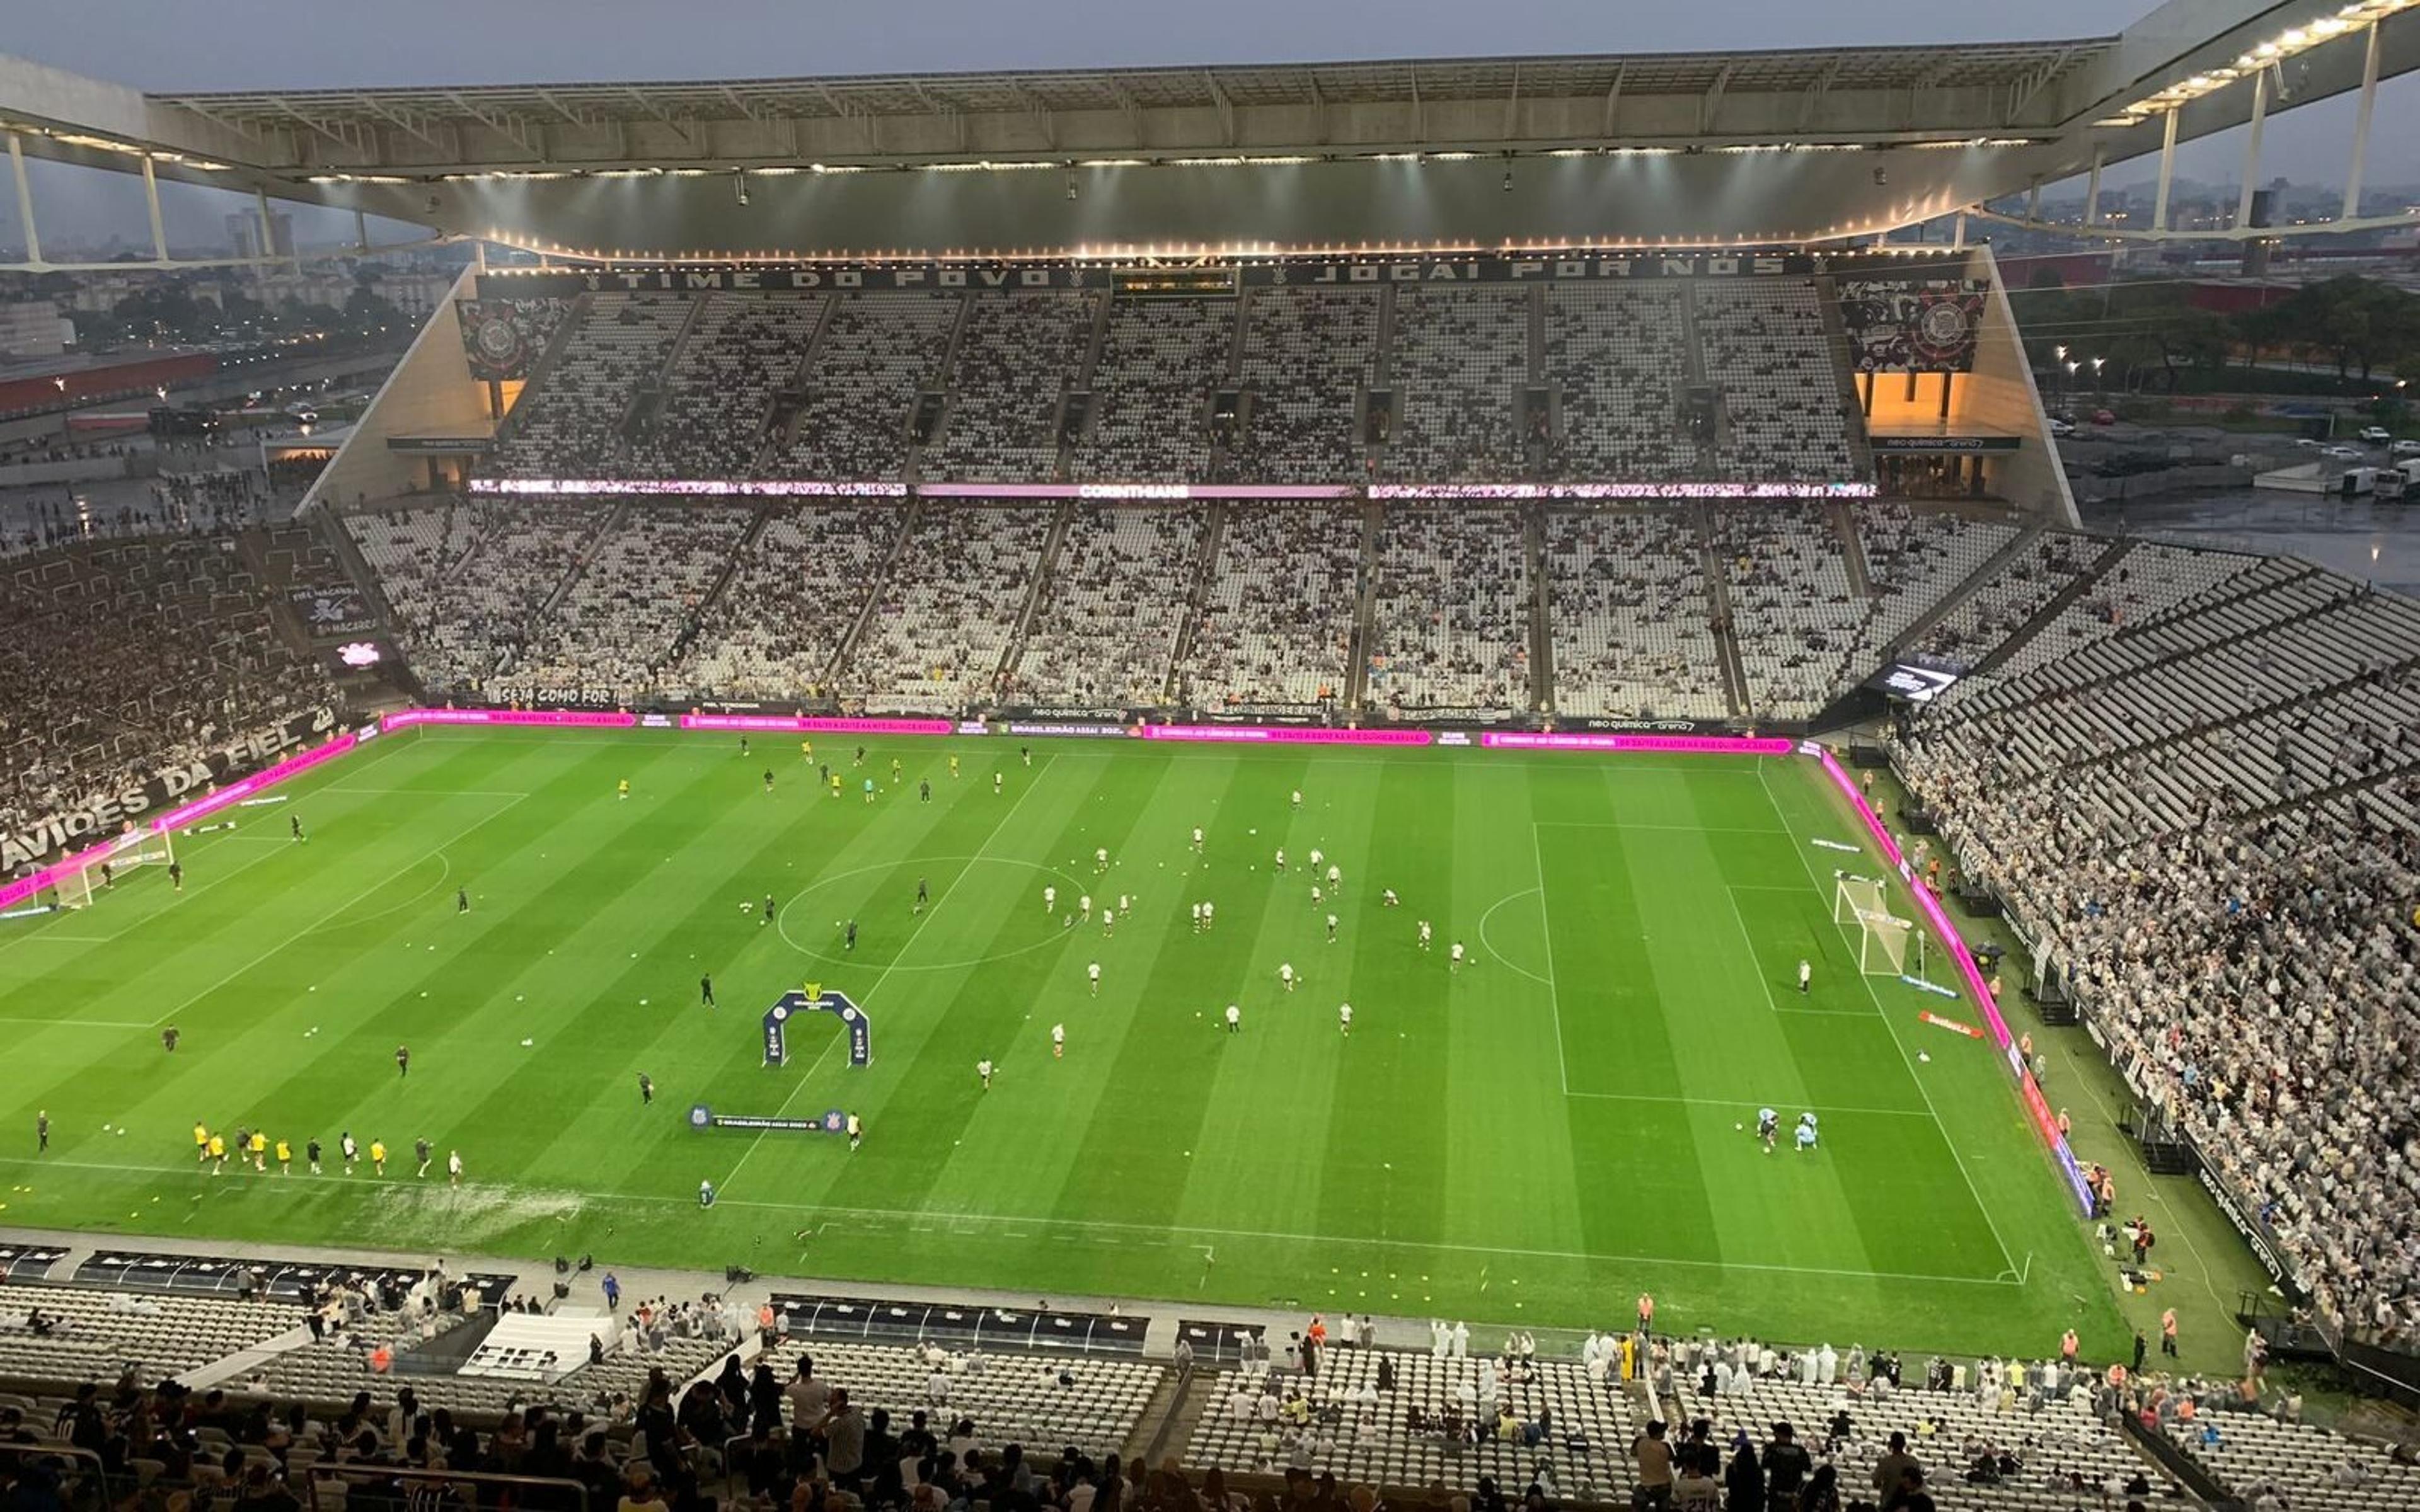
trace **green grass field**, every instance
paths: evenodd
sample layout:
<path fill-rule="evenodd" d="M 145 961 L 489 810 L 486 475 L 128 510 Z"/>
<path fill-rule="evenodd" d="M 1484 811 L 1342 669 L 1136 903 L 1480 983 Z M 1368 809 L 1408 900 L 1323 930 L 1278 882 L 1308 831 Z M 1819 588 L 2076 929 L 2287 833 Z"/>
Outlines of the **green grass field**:
<path fill-rule="evenodd" d="M 1973 1011 L 1855 969 L 1854 945 L 1831 920 L 1831 871 L 1856 821 L 1809 762 L 1187 747 L 1084 740 L 1035 742 L 1028 767 L 1006 738 L 868 742 L 878 800 L 861 803 L 845 740 L 816 742 L 850 783 L 843 800 L 819 793 L 793 741 L 662 733 L 429 732 L 388 737 L 293 784 L 286 807 L 239 810 L 240 829 L 184 841 L 185 892 L 146 868 L 87 910 L 0 926 L 2 1225 L 525 1257 L 593 1251 L 601 1261 L 1108 1296 L 1311 1307 L 1575 1327 L 1624 1319 L 1643 1288 L 1673 1329 L 2045 1355 L 2071 1324 L 2106 1359 L 2128 1338 L 2099 1262 L 1988 1045 L 1920 1024 L 1919 1010 Z M 421 1182 L 402 1158 L 385 1177 L 196 1175 L 191 1124 L 287 1135 L 435 1142 L 441 1167 Z M 873 1065 L 852 1071 L 832 1019 L 795 1026 L 787 1068 L 760 1065 L 761 1011 L 809 978 L 851 993 L 873 1023 Z M 691 1102 L 736 1113 L 857 1111 L 867 1138 L 691 1131 Z M 1761 1104 L 1821 1115 L 1823 1149 L 1766 1155 L 1738 1125 Z M 1133 902 L 1112 936 L 1046 914 L 1043 887 Z M 1341 940 L 1330 945 L 1303 867 L 1314 846 L 1343 869 Z M 49 1154 L 33 1152 L 36 1109 L 54 1123 Z M 1218 924 L 1195 934 L 1187 905 L 1206 897 Z M 458 1191 L 441 1174 L 448 1148 L 469 1167 Z M 698 1005 L 699 973 L 713 973 L 721 1008 Z M 779 897 L 777 928 L 740 904 Z"/>

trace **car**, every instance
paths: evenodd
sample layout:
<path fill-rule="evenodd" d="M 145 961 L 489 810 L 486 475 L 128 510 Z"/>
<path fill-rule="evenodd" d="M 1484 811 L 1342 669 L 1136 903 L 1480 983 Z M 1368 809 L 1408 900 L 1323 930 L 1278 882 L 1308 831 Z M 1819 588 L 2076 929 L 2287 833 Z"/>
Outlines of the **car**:
<path fill-rule="evenodd" d="M 2071 422 L 2062 417 L 2054 416 L 2048 419 L 2048 428 L 2050 435 L 2058 439 L 2074 435 L 2075 427 Z"/>
<path fill-rule="evenodd" d="M 2337 444 L 2324 447 L 2320 455 L 2327 458 L 2347 461 L 2358 461 L 2363 459 L 2366 454 L 2359 448 L 2348 445 Z"/>
<path fill-rule="evenodd" d="M 2095 411 L 2091 417 L 2091 423 L 2097 425 L 2111 425 L 2116 424 L 2118 418 L 2111 409 L 2102 409 Z"/>
<path fill-rule="evenodd" d="M 2293 444 L 2299 448 L 2313 449 L 2320 448 L 2326 443 L 2316 438 L 2306 436 L 2295 437 Z"/>
<path fill-rule="evenodd" d="M 2372 444 L 2385 444 L 2392 440 L 2391 433 L 2383 426 L 2372 425 L 2365 427 L 2359 431 L 2358 438 L 2362 442 Z"/>
<path fill-rule="evenodd" d="M 2390 455 L 2397 457 L 2420 456 L 2420 440 L 2399 440 L 2393 442 L 2390 447 Z"/>

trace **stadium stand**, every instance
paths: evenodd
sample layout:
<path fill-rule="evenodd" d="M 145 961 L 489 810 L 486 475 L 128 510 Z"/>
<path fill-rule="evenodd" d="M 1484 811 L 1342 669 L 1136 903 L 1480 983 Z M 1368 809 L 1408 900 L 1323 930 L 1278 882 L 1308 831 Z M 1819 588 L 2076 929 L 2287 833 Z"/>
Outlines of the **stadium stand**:
<path fill-rule="evenodd" d="M 1550 287 L 1545 291 L 1544 373 L 1559 393 L 1559 426 L 1547 454 L 1547 476 L 1567 479 L 1598 477 L 1663 480 L 1686 476 L 1695 464 L 1694 450 L 1677 430 L 1677 388 L 1686 377 L 1686 332 L 1679 283 L 1648 285 Z"/>
<path fill-rule="evenodd" d="M 1944 599 L 2021 533 L 2015 525 L 1975 520 L 1941 511 L 1918 512 L 1898 501 L 1879 500 L 1860 503 L 1850 514 L 1860 541 L 1870 593 L 1863 617 L 1844 652 L 1845 659 L 1834 676 L 1836 685 L 1852 683 L 1881 663 L 1888 650 L 1927 611 Z"/>
<path fill-rule="evenodd" d="M 166 766 L 189 764 L 211 748 L 272 727 L 335 698 L 326 671 L 281 640 L 271 619 L 271 597 L 242 561 L 233 535 L 141 537 L 58 548 L 10 561 L 0 572 L 0 831 L 21 831 L 45 816 L 80 808 L 98 794 L 119 792 Z"/>
<path fill-rule="evenodd" d="M 680 297 L 600 293 L 589 295 L 544 382 L 534 385 L 510 416 L 511 428 L 494 461 L 501 475 L 516 477 L 582 477 L 598 475 L 601 464 L 624 453 L 625 428 L 642 384 L 657 378 L 693 312 L 693 301 Z"/>
<path fill-rule="evenodd" d="M 1057 422 L 1062 399 L 1079 378 L 1091 340 L 1096 297 L 1085 293 L 1052 292 L 972 297 L 952 365 L 951 397 L 939 435 L 919 459 L 924 478 L 991 482 L 1042 482 L 1055 476 L 1059 444 Z"/>
<path fill-rule="evenodd" d="M 476 533 L 470 548 L 443 579 L 432 613 L 405 629 L 412 666 L 431 690 L 472 691 L 483 687 L 489 675 L 509 670 L 527 642 L 538 616 L 555 598 L 615 512 L 611 504 L 572 499 L 541 502 L 484 501 L 471 510 Z"/>
<path fill-rule="evenodd" d="M 1241 377 L 1250 403 L 1241 440 L 1229 454 L 1229 471 L 1239 481 L 1265 484 L 1331 484 L 1357 480 L 1366 471 L 1356 421 L 1359 401 L 1373 374 L 1380 302 L 1375 291 L 1269 287 L 1252 290 L 1248 301 Z"/>
<path fill-rule="evenodd" d="M 2339 1512 L 2397 1512 L 2420 1504 L 2420 1467 L 2393 1450 L 2321 1427 L 2226 1409 L 2237 1396 L 2234 1382 L 2220 1384 L 2189 1383 L 2186 1389 L 2163 1394 L 2149 1411 L 2171 1442 L 2247 1506 L 2320 1504 Z"/>
<path fill-rule="evenodd" d="M 776 394 L 794 381 L 827 301 L 776 296 L 726 295 L 708 298 L 666 376 L 664 403 L 642 447 L 634 448 L 627 465 L 636 475 L 663 478 L 721 478 L 752 475 Z"/>
<path fill-rule="evenodd" d="M 1046 706 L 1145 707 L 1163 701 L 1174 645 L 1187 608 L 1184 593 L 1193 575 L 1208 516 L 1205 508 L 1115 509 L 1087 505 L 1074 512 L 1049 572 L 1041 585 L 1020 659 L 1001 694 L 1003 702 Z"/>
<path fill-rule="evenodd" d="M 116 1376 L 131 1366 L 145 1373 L 176 1374 L 249 1348 L 302 1326 L 305 1315 L 298 1306 L 262 1302 L 238 1305 L 175 1296 L 147 1296 L 68 1287 L 0 1285 L 0 1378 L 74 1381 Z"/>
<path fill-rule="evenodd" d="M 1996 890 L 2093 1018 L 2119 1069 L 2149 1104 L 2170 1109 L 2245 1212 L 2257 1215 L 2328 1317 L 2367 1336 L 2408 1343 L 2420 1320 L 2420 1274 L 2411 1249 L 2420 1182 L 2408 1163 L 2357 1163 L 2352 1151 L 2402 1139 L 2392 1072 L 2420 1048 L 2413 962 L 2393 943 L 2420 883 L 2420 605 L 2294 563 L 2200 555 L 2139 545 L 2026 648 L 2057 630 L 2066 649 L 2022 657 L 1950 689 L 1894 741 L 1894 759 L 1970 874 Z M 2324 874 L 2309 859 L 2315 841 L 2332 853 Z"/>
<path fill-rule="evenodd" d="M 1970 595 L 1958 601 L 1917 640 L 1916 650 L 1970 664 L 2013 638 L 2086 571 L 2106 543 L 2060 532 L 2044 532 L 2031 548 L 2006 563 Z"/>
<path fill-rule="evenodd" d="M 1708 379 L 1723 393 L 1726 423 L 1720 454 L 1730 471 L 1740 476 L 1816 483 L 1854 475 L 1840 393 L 1840 363 L 1825 330 L 1819 291 L 1811 280 L 1790 278 L 1694 280 L 1695 318 Z"/>
<path fill-rule="evenodd" d="M 964 306 L 964 296 L 938 293 L 863 293 L 841 300 L 827 321 L 810 362 L 804 384 L 808 393 L 776 469 L 778 475 L 830 481 L 868 481 L 898 478 L 904 466 L 917 397 L 926 387 L 939 383 L 952 332 Z"/>
<path fill-rule="evenodd" d="M 1727 564 L 1730 609 L 1729 625 L 1738 640 L 1749 714 L 1760 718 L 1797 719 L 1811 717 L 1833 696 L 1861 610 L 1853 599 L 1839 539 L 1823 506 L 1806 502 L 1716 507 L 1713 512 L 1717 552 Z"/>
<path fill-rule="evenodd" d="M 844 1343 L 816 1338 L 782 1344 L 769 1357 L 778 1379 L 792 1380 L 799 1358 L 809 1358 L 817 1374 L 846 1384 L 854 1400 L 866 1411 L 887 1410 L 892 1421 L 903 1425 L 920 1410 L 936 1418 L 970 1419 L 989 1444 L 1072 1445 L 1095 1458 L 1118 1452 L 1125 1445 L 1164 1372 L 1162 1365 L 1129 1359 L 1025 1355 L 944 1349 L 938 1345 L 908 1347 Z"/>
<path fill-rule="evenodd" d="M 1627 1498 L 1634 1479 L 1627 1450 L 1637 1430 L 1634 1404 L 1574 1361 L 1538 1359 L 1499 1368 L 1497 1361 L 1378 1350 L 1331 1350 L 1314 1378 L 1266 1368 L 1233 1370 L 1215 1379 L 1186 1458 L 1195 1464 L 1234 1472 L 1270 1473 L 1296 1469 L 1381 1484 L 1477 1490 L 1482 1476 L 1508 1489 L 1526 1486 L 1543 1463 L 1553 1485 L 1576 1501 L 1615 1504 Z M 1506 1415 L 1489 1410 L 1491 1399 L 1509 1409 L 1510 1435 L 1499 1428 Z"/>
<path fill-rule="evenodd" d="M 1528 706 L 1528 637 L 1531 601 L 1521 517 L 1506 510 L 1453 507 L 1390 510 L 1382 523 L 1373 579 L 1370 653 L 1371 700 L 1401 714 L 1440 708 L 1503 710 Z"/>
<path fill-rule="evenodd" d="M 1073 476 L 1084 479 L 1110 478 L 1152 482 L 1196 481 L 1208 477 L 1211 460 L 1210 400 L 1227 374 L 1238 311 L 1234 301 L 1120 299 L 1112 301 L 1093 381 L 1094 404 L 1089 433 L 1072 455 Z"/>
<path fill-rule="evenodd" d="M 630 702 L 656 685 L 653 674 L 723 569 L 755 517 L 752 510 L 727 506 L 647 504 L 624 507 L 585 558 L 547 618 L 538 623 L 512 677 L 498 683 L 499 697 L 526 698 L 547 687 L 581 687 L 610 692 L 613 702 Z"/>
<path fill-rule="evenodd" d="M 671 688 L 698 698 L 815 700 L 823 696 L 824 678 L 850 628 L 857 622 L 908 513 L 901 505 L 838 505 L 793 507 L 774 513 L 740 556 L 722 590 L 700 614 L 697 629 L 665 680 Z"/>
<path fill-rule="evenodd" d="M 1546 516 L 1544 562 L 1553 635 L 1556 708 L 1566 716 L 1722 719 L 1730 712 L 1722 692 L 1702 559 L 1696 532 L 1680 509 L 1634 510 L 1556 510 Z"/>
<path fill-rule="evenodd" d="M 1002 661 L 1020 623 L 1053 519 L 1051 509 L 923 502 L 881 584 L 873 614 L 846 666 L 842 686 L 849 696 L 881 707 L 918 712 L 955 712 L 993 695 Z"/>
<path fill-rule="evenodd" d="M 1310 705 L 1340 696 L 1350 656 L 1364 532 L 1360 511 L 1326 503 L 1254 503 L 1227 504 L 1212 579 L 1177 679 L 1181 696 L 1202 707 Z"/>
<path fill-rule="evenodd" d="M 1488 482 L 1516 479 L 1525 473 L 1527 439 L 1516 420 L 1518 393 L 1528 377 L 1528 290 L 1520 287 L 1475 286 L 1465 288 L 1402 288 L 1395 293 L 1388 385 L 1398 397 L 1394 428 L 1385 454 L 1387 476 L 1415 482 Z"/>

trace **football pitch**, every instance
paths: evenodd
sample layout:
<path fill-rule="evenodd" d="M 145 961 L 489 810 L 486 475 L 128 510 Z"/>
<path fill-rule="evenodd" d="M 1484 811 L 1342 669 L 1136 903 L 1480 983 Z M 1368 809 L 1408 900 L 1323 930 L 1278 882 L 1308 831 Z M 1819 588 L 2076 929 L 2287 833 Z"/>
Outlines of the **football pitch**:
<path fill-rule="evenodd" d="M 0 925 L 0 1225 L 670 1266 L 1003 1290 L 1456 1318 L 1544 1329 L 1620 1323 L 1652 1290 L 1660 1328 L 2044 1356 L 2069 1325 L 2103 1359 L 2131 1338 L 2069 1201 L 1991 1046 L 1920 1022 L 1923 1010 L 1972 1019 L 1974 1007 L 1856 969 L 1856 940 L 1832 920 L 1833 868 L 1882 872 L 1880 858 L 1815 845 L 1862 840 L 1857 817 L 1812 762 L 1791 758 L 1207 747 L 1095 739 L 883 738 L 814 740 L 657 732 L 427 730 L 387 736 L 283 788 L 286 804 L 232 810 L 234 831 L 179 839 L 184 891 L 146 867 L 84 910 Z M 762 1065 L 762 1013 L 809 980 L 850 994 L 870 1020 L 872 1064 L 853 1069 L 836 1019 L 794 1021 L 786 1067 Z M 292 1140 L 295 1172 L 200 1174 L 194 1121 Z M 865 1138 L 690 1128 L 692 1103 L 739 1115 L 857 1114 Z M 342 1131 L 391 1147 L 386 1176 L 339 1173 Z M 1342 897 L 1312 903 L 1311 851 L 1342 869 Z M 1750 1132 L 1767 1103 L 1786 1129 L 1770 1155 Z M 1816 1112 L 1821 1147 L 1794 1151 L 1787 1127 Z M 302 1169 L 309 1137 L 328 1144 L 327 1174 Z M 411 1147 L 426 1136 L 437 1165 L 415 1180 Z"/>

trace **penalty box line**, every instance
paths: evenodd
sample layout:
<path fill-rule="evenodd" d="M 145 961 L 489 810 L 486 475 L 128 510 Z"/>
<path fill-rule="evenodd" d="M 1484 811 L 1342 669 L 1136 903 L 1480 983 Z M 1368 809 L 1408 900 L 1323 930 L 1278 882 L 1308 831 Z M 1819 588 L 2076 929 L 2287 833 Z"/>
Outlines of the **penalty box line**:
<path fill-rule="evenodd" d="M 793 1214 L 819 1214 L 855 1220 L 1125 1233 L 1179 1242 L 1197 1238 L 1319 1245 L 1364 1245 L 1406 1251 L 1523 1258 L 1590 1264 L 1664 1266 L 1871 1281 L 1908 1282 L 1976 1287 L 2023 1287 L 2025 1282 L 2013 1265 L 1993 1278 L 1563 1250 L 1551 1248 L 1192 1226 L 914 1209 L 721 1198 L 715 1205 Z M 438 1193 L 516 1197 L 564 1195 L 603 1204 L 696 1206 L 693 1196 L 472 1181 L 459 1186 L 427 1184 L 404 1179 L 272 1178 L 256 1175 L 225 1190 L 309 1193 L 334 1183 L 336 1190 L 396 1187 Z M 71 1161 L 25 1156 L 0 1156 L 0 1165 L 81 1170 L 139 1176 L 189 1174 L 196 1167 Z"/>

